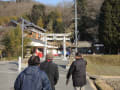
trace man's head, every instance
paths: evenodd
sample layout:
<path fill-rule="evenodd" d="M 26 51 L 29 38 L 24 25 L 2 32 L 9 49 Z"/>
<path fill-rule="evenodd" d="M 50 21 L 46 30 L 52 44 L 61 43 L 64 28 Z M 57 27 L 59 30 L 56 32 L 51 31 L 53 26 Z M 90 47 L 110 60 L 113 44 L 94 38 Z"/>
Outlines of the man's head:
<path fill-rule="evenodd" d="M 53 60 L 53 55 L 50 53 L 49 52 L 46 56 L 46 60 L 49 60 L 47 59 L 52 60 Z"/>
<path fill-rule="evenodd" d="M 37 56 L 31 56 L 28 61 L 28 65 L 31 66 L 35 66 L 40 65 L 40 58 Z"/>
<path fill-rule="evenodd" d="M 83 58 L 82 54 L 78 52 L 75 54 L 75 58 L 78 59 Z"/>

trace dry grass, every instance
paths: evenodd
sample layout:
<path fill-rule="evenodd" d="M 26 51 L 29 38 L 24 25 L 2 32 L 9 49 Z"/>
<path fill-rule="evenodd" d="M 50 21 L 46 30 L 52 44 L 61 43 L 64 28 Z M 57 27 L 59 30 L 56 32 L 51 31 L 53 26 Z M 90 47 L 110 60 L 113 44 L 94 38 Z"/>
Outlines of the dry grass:
<path fill-rule="evenodd" d="M 101 64 L 104 65 L 102 64 L 107 65 L 112 65 L 119 66 L 120 64 L 120 55 L 88 55 L 90 56 L 86 56 L 85 58 L 90 61 L 97 64 Z"/>
<path fill-rule="evenodd" d="M 93 75 L 105 75 L 114 76 L 112 75 L 116 76 L 120 76 L 120 55 L 107 55 L 97 56 L 94 55 L 90 56 L 85 56 L 85 58 L 87 61 L 88 62 L 87 69 L 88 72 Z"/>
<path fill-rule="evenodd" d="M 0 58 L 0 61 L 17 61 L 18 59 L 18 57 L 7 57 L 3 58 Z"/>
<path fill-rule="evenodd" d="M 114 90 L 112 87 L 107 84 L 106 83 L 105 81 L 101 80 L 96 80 L 95 83 L 98 89 L 99 90 Z"/>

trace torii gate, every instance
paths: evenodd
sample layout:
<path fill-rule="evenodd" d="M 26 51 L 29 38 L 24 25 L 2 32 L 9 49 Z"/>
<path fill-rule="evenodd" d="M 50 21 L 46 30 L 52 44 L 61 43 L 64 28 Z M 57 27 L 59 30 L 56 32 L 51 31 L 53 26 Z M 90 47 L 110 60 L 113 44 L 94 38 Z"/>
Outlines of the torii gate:
<path fill-rule="evenodd" d="M 52 40 L 62 41 L 63 39 L 63 43 L 64 53 L 64 59 L 62 60 L 67 60 L 66 55 L 66 40 L 70 40 L 71 39 L 67 37 L 71 35 L 70 33 L 66 34 L 60 34 L 54 33 L 52 34 L 46 34 L 44 35 L 45 39 L 44 38 L 45 43 L 44 50 L 44 59 L 46 57 L 47 49 L 47 41 L 54 41 Z"/>

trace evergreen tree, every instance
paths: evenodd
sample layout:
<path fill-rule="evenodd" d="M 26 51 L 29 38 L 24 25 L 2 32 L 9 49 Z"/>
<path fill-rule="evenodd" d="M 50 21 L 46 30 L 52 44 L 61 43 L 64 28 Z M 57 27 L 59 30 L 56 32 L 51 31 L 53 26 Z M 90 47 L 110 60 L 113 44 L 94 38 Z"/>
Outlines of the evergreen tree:
<path fill-rule="evenodd" d="M 65 32 L 63 23 L 62 23 L 55 21 L 53 24 L 54 28 L 53 26 L 53 32 L 56 33 L 64 33 Z"/>
<path fill-rule="evenodd" d="M 62 19 L 62 15 L 60 11 L 56 10 L 51 12 L 50 13 L 48 16 L 48 21 L 47 19 L 48 25 L 47 23 L 48 28 L 47 26 L 48 33 L 50 30 L 50 32 L 59 33 L 64 33 L 65 31 Z"/>
<path fill-rule="evenodd" d="M 78 18 L 78 39 L 81 40 L 88 40 L 89 41 L 93 39 L 91 35 L 88 33 L 87 28 L 86 21 L 87 23 L 87 17 L 86 4 L 87 6 L 86 0 L 77 0 L 77 4 L 78 16 L 79 20 Z"/>
<path fill-rule="evenodd" d="M 120 15 L 120 1 L 118 0 L 105 0 L 102 6 L 99 19 L 99 38 L 101 42 L 105 45 L 105 49 L 107 53 L 113 54 L 117 53 L 120 48 L 120 19 L 119 21 Z"/>
<path fill-rule="evenodd" d="M 78 13 L 78 17 L 81 17 L 86 15 L 86 3 L 87 5 L 86 0 L 77 0 L 77 5 Z"/>
<path fill-rule="evenodd" d="M 39 5 L 34 5 L 32 9 L 31 14 L 28 16 L 31 21 L 36 24 L 37 24 L 38 21 L 40 17 L 43 18 L 45 17 L 45 6 L 41 4 L 37 4 Z"/>

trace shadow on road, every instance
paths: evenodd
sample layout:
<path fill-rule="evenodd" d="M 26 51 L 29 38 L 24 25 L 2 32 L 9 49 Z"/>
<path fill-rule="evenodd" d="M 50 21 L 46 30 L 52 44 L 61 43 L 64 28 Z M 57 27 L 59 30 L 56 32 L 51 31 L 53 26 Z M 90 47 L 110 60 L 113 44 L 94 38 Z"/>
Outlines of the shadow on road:
<path fill-rule="evenodd" d="M 9 62 L 9 64 L 13 64 L 18 65 L 18 63 L 16 62 Z"/>
<path fill-rule="evenodd" d="M 14 71 L 18 71 L 16 67 L 18 67 L 18 63 L 16 62 L 9 62 L 10 65 L 15 66 L 8 69 Z"/>
<path fill-rule="evenodd" d="M 5 64 L 0 64 L 1 65 L 7 65 Z"/>
<path fill-rule="evenodd" d="M 18 71 L 18 69 L 13 68 L 9 68 L 9 70 L 16 71 Z"/>
<path fill-rule="evenodd" d="M 64 69 L 66 69 L 66 65 L 58 65 Z"/>

